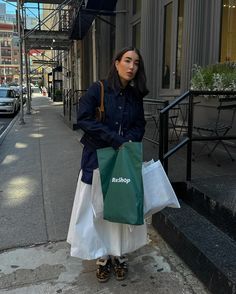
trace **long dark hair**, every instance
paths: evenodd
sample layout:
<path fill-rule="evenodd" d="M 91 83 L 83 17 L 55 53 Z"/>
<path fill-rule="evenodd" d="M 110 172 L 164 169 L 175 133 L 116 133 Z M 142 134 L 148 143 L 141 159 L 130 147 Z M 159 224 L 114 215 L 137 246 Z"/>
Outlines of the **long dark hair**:
<path fill-rule="evenodd" d="M 113 60 L 108 77 L 108 84 L 111 88 L 116 89 L 117 87 L 121 87 L 121 85 L 118 73 L 115 64 L 116 61 L 120 61 L 125 53 L 129 51 L 133 51 L 138 54 L 139 58 L 139 63 L 138 70 L 133 80 L 132 81 L 132 85 L 136 95 L 140 98 L 142 98 L 147 95 L 149 91 L 146 86 L 146 77 L 143 59 L 138 49 L 134 47 L 125 47 L 116 54 Z"/>

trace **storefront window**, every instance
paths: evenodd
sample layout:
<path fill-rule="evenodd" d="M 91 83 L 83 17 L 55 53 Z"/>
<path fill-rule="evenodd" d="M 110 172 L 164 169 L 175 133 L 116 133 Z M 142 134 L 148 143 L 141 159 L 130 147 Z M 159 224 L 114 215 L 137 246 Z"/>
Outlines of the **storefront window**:
<path fill-rule="evenodd" d="M 171 54 L 171 47 L 172 27 L 172 3 L 169 3 L 169 4 L 165 6 L 164 15 L 164 46 L 163 55 L 162 74 L 162 88 L 167 89 L 170 87 L 170 74 Z"/>
<path fill-rule="evenodd" d="M 178 7 L 178 22 L 177 26 L 178 28 L 177 35 L 176 62 L 175 81 L 175 87 L 176 89 L 180 89 L 181 76 L 181 72 L 182 54 L 182 49 L 183 31 L 183 26 L 184 8 L 184 0 L 179 0 Z"/>
<path fill-rule="evenodd" d="M 225 0 L 223 1 L 222 12 L 222 17 L 221 38 L 221 47 L 220 62 L 231 61 L 236 61 L 236 0 Z"/>
<path fill-rule="evenodd" d="M 137 14 L 141 12 L 141 0 L 133 0 L 133 15 Z"/>
<path fill-rule="evenodd" d="M 114 56 L 115 52 L 115 45 L 116 35 L 115 22 L 115 18 L 111 18 L 110 22 L 114 25 L 111 26 L 110 33 L 110 55 L 111 57 Z"/>
<path fill-rule="evenodd" d="M 141 29 L 141 24 L 140 22 L 134 25 L 133 26 L 133 46 L 139 49 L 140 49 L 140 45 Z"/>

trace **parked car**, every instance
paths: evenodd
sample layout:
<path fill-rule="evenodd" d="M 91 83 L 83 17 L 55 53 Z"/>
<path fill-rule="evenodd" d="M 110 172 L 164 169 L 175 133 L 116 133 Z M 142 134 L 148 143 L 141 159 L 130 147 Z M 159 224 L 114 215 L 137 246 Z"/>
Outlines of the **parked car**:
<path fill-rule="evenodd" d="M 1 87 L 0 90 L 0 114 L 16 114 L 20 107 L 20 102 L 19 98 L 16 93 L 14 89 Z"/>
<path fill-rule="evenodd" d="M 23 104 L 27 103 L 26 102 L 27 94 L 27 89 L 25 85 L 24 84 L 22 88 L 22 92 Z M 14 90 L 16 92 L 16 96 L 20 99 L 20 92 L 21 94 L 20 90 L 20 86 L 10 86 L 10 88 Z"/>

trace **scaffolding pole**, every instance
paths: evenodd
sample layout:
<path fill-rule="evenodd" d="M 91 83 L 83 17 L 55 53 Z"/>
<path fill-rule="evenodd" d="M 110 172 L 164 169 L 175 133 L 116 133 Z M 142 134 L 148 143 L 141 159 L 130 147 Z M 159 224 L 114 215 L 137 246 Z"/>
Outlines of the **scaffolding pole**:
<path fill-rule="evenodd" d="M 30 77 L 29 66 L 29 60 L 28 55 L 29 51 L 26 50 L 26 44 L 24 36 L 24 22 L 22 19 L 23 28 L 21 33 L 22 41 L 22 46 L 24 49 L 25 72 L 26 86 L 27 91 L 26 108 L 26 114 L 31 114 L 31 93 L 30 84 L 30 80 L 29 75 Z M 22 10 L 23 12 L 23 9 Z"/>
<path fill-rule="evenodd" d="M 17 0 L 17 20 L 18 28 L 19 46 L 20 64 L 20 102 L 20 117 L 19 124 L 25 124 L 24 118 L 23 99 L 23 63 L 22 46 L 23 42 L 21 24 L 21 0 Z"/>
<path fill-rule="evenodd" d="M 27 104 L 27 114 L 31 114 L 31 93 L 30 86 L 29 69 L 29 63 L 28 56 L 26 50 L 25 51 L 25 65 L 26 73 L 27 95 L 26 106 Z"/>

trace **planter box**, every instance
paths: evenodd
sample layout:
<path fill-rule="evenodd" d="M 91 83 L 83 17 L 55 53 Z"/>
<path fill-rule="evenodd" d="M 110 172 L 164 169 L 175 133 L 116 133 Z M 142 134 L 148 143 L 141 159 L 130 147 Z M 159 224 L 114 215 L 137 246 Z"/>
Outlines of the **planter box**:
<path fill-rule="evenodd" d="M 60 101 L 62 101 L 62 95 L 54 95 L 54 96 L 53 100 L 57 102 Z"/>

